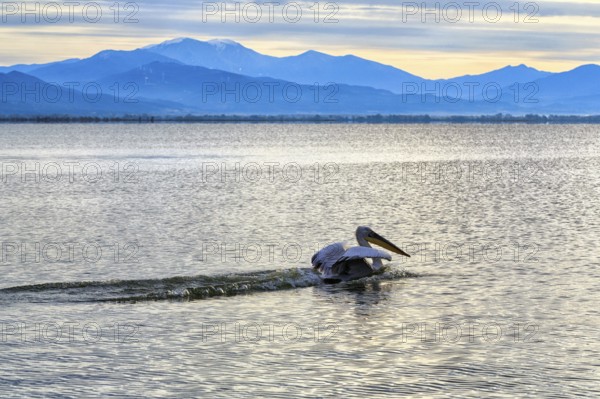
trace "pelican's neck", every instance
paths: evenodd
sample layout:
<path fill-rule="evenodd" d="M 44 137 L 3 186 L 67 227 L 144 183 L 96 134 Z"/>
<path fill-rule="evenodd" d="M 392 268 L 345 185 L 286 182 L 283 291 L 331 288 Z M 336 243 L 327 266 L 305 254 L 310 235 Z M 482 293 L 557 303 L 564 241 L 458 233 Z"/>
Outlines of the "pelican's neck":
<path fill-rule="evenodd" d="M 360 246 L 372 248 L 371 244 L 366 240 L 366 237 L 362 230 L 356 232 L 356 237 L 357 241 Z M 376 271 L 380 269 L 383 265 L 382 259 L 378 258 L 373 258 L 372 260 L 371 267 Z M 368 260 L 367 263 L 369 263 Z"/>
<path fill-rule="evenodd" d="M 366 240 L 365 235 L 361 232 L 363 231 L 357 231 L 356 234 L 356 239 L 359 246 L 367 247 L 371 247 L 370 243 Z"/>

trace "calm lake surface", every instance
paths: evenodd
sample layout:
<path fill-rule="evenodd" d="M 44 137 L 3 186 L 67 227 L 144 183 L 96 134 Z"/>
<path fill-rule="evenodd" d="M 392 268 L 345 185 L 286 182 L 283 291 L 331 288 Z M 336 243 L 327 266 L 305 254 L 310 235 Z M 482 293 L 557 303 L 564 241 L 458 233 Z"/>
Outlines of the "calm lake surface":
<path fill-rule="evenodd" d="M 600 393 L 600 250 L 600 126 L 578 125 L 340 125 L 280 124 L 33 125 L 0 125 L 0 234 L 2 245 L 0 292 L 0 391 L 3 397 L 282 397 L 370 398 L 375 397 L 549 397 L 598 397 Z M 412 255 L 410 259 L 395 257 L 382 274 L 347 284 L 322 285 L 309 266 L 312 253 L 327 243 L 351 239 L 358 225 L 368 225 Z"/>

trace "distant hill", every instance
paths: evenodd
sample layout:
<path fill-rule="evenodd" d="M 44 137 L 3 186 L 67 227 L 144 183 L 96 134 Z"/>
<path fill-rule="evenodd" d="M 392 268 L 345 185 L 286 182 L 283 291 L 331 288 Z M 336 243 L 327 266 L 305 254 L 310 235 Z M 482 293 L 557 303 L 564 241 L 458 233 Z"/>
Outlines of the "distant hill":
<path fill-rule="evenodd" d="M 0 85 L 1 89 L 0 98 L 0 115 L 48 115 L 59 114 L 96 116 L 153 113 L 162 114 L 176 114 L 186 110 L 181 104 L 175 104 L 163 101 L 146 101 L 139 99 L 127 100 L 123 98 L 116 97 L 114 92 L 109 92 L 103 90 L 85 94 L 73 87 L 51 84 L 29 75 L 14 71 L 7 74 L 0 73 Z"/>
<path fill-rule="evenodd" d="M 95 81 L 108 75 L 127 71 L 136 67 L 156 61 L 165 62 L 179 62 L 177 61 L 152 52 L 138 49 L 139 50 L 126 51 L 105 50 L 89 58 L 78 60 L 70 60 L 44 65 L 34 69 L 30 69 L 27 73 L 49 82 L 57 82 L 61 83 L 65 82 L 74 81 L 82 83 Z"/>
<path fill-rule="evenodd" d="M 450 79 L 429 80 L 413 75 L 400 69 L 351 55 L 334 56 L 312 50 L 294 56 L 278 57 L 261 54 L 231 40 L 217 40 L 201 41 L 188 38 L 181 38 L 128 51 L 104 50 L 86 59 L 71 59 L 44 64 L 21 64 L 0 68 L 0 115 L 20 114 L 65 113 L 79 115 L 142 113 L 162 115 L 180 115 L 190 113 L 249 114 L 358 114 L 362 115 L 391 114 L 470 115 L 479 114 L 600 114 L 600 66 L 592 64 L 559 73 L 544 72 L 524 65 L 508 66 L 478 75 L 465 75 Z M 71 85 L 72 97 L 52 98 L 52 89 Z M 89 101 L 98 89 L 102 91 L 97 100 Z"/>
<path fill-rule="evenodd" d="M 160 44 L 146 47 L 144 49 L 179 61 L 185 64 L 207 67 L 250 76 L 263 77 L 271 77 L 304 84 L 325 84 L 329 82 L 352 85 L 365 86 L 387 90 L 398 93 L 402 92 L 403 82 L 422 82 L 421 78 L 396 68 L 350 55 L 344 56 L 333 56 L 311 50 L 295 56 L 283 57 L 275 57 L 261 54 L 253 50 L 247 48 L 236 42 L 228 40 L 212 40 L 206 42 L 185 38 L 164 42 Z"/>

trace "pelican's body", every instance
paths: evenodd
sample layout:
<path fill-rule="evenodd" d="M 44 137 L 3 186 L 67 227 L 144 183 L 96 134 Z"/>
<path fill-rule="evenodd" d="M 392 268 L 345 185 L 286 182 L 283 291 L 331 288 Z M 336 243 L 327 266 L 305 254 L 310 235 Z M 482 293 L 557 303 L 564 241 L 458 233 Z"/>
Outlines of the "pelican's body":
<path fill-rule="evenodd" d="M 369 227 L 359 226 L 356 231 L 356 238 L 359 246 L 351 246 L 345 242 L 340 242 L 329 245 L 314 254 L 311 260 L 313 267 L 319 271 L 323 280 L 327 283 L 334 283 L 345 281 L 353 280 L 372 275 L 383 267 L 382 259 L 391 260 L 391 255 L 384 251 L 377 249 L 371 247 L 370 243 L 377 245 L 399 254 L 409 257 L 410 256 L 388 240 L 376 233 Z M 368 259 L 372 259 L 371 263 Z"/>

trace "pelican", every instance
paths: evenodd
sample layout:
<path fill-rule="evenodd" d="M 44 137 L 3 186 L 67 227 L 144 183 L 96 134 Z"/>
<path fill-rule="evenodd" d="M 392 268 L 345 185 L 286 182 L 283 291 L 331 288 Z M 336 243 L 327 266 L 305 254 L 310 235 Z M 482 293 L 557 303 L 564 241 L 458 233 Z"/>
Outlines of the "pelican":
<path fill-rule="evenodd" d="M 385 251 L 377 249 L 371 247 L 370 243 L 374 244 L 398 254 L 409 257 L 410 255 L 374 231 L 370 227 L 360 226 L 356 230 L 356 240 L 360 246 L 350 246 L 348 242 L 339 242 L 326 246 L 314 254 L 311 260 L 314 269 L 321 273 L 321 277 L 325 283 L 337 283 L 343 281 L 353 280 L 372 275 L 383 267 L 382 259 L 391 260 L 391 255 Z"/>

